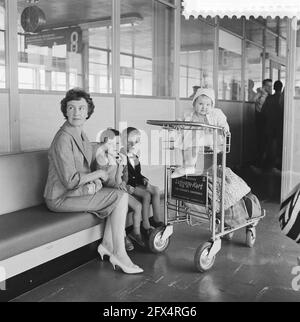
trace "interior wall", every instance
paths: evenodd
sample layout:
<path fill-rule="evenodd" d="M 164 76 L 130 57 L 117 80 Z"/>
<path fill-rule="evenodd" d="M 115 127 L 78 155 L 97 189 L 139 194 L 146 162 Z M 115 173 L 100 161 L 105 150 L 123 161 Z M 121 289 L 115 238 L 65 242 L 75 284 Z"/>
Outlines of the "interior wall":
<path fill-rule="evenodd" d="M 63 94 L 46 94 L 20 93 L 20 116 L 21 138 L 21 146 L 23 151 L 43 149 L 47 149 L 50 145 L 55 134 L 64 122 L 65 120 L 60 110 L 60 102 L 63 97 Z M 95 108 L 94 113 L 86 123 L 84 129 L 91 141 L 95 141 L 97 134 L 100 130 L 110 126 L 113 127 L 114 123 L 114 97 L 93 97 Z"/>
<path fill-rule="evenodd" d="M 8 152 L 10 148 L 9 135 L 9 100 L 8 93 L 2 93 L 4 92 L 0 93 L 0 115 L 1 113 L 0 122 L 0 154 Z"/>
<path fill-rule="evenodd" d="M 229 125 L 231 134 L 231 150 L 227 157 L 227 163 L 229 167 L 233 167 L 242 164 L 242 159 L 243 137 L 243 102 L 225 101 L 219 101 L 219 107 L 227 117 L 227 121 Z"/>
<path fill-rule="evenodd" d="M 43 193 L 48 170 L 47 150 L 41 151 L 20 153 L 0 156 L 0 190 L 1 200 L 0 215 L 28 207 L 37 205 L 43 202 Z M 128 98 L 121 99 L 121 114 L 124 124 L 136 127 L 143 131 L 144 135 L 149 137 L 149 142 L 144 141 L 143 148 L 147 147 L 147 152 L 142 159 L 143 167 L 143 173 L 150 178 L 151 182 L 163 189 L 163 166 L 160 164 L 151 164 L 151 133 L 153 130 L 160 131 L 160 128 L 150 126 L 146 124 L 146 119 L 169 119 L 171 120 L 175 118 L 175 101 L 167 100 L 146 99 Z M 21 103 L 22 101 L 22 140 L 23 148 L 26 143 L 28 148 L 36 148 L 43 143 L 43 148 L 51 143 L 54 135 L 64 120 L 60 114 L 59 106 L 60 96 L 52 95 L 45 95 L 22 94 Z M 95 142 L 98 132 L 105 128 L 114 126 L 114 119 L 113 98 L 109 97 L 95 97 L 94 102 L 96 107 L 93 115 L 85 126 L 85 130 L 90 140 Z M 25 115 L 25 106 L 28 106 L 27 115 Z M 33 142 L 30 141 L 30 136 L 33 136 Z M 160 152 L 161 145 L 157 147 Z"/>
<path fill-rule="evenodd" d="M 162 164 L 162 139 L 158 140 L 158 136 L 162 134 L 161 128 L 159 127 L 146 124 L 146 121 L 151 119 L 162 120 L 175 120 L 175 100 L 143 98 L 127 98 L 123 97 L 121 100 L 121 114 L 120 118 L 122 123 L 119 129 L 123 129 L 128 126 L 132 126 L 137 128 L 142 131 L 141 154 L 141 161 L 143 174 L 151 180 L 151 183 L 157 186 L 162 190 L 164 186 L 164 168 Z"/>
<path fill-rule="evenodd" d="M 40 152 L 23 153 L 0 156 L 0 192 L 1 200 L 0 215 L 18 210 L 24 208 L 34 206 L 43 202 L 43 193 L 48 171 L 47 151 L 38 151 Z"/>

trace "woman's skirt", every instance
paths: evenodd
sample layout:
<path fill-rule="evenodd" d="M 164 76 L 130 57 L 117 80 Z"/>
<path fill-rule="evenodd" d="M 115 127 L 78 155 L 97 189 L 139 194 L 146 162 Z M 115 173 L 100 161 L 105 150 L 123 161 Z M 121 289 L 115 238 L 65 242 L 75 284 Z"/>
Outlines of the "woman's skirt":
<path fill-rule="evenodd" d="M 93 195 L 78 196 L 74 197 L 68 197 L 64 196 L 53 200 L 46 199 L 46 203 L 48 208 L 52 211 L 57 212 L 83 212 L 92 213 L 101 219 L 105 218 L 111 214 L 118 204 L 124 193 L 123 191 L 106 187 L 104 187 Z"/>

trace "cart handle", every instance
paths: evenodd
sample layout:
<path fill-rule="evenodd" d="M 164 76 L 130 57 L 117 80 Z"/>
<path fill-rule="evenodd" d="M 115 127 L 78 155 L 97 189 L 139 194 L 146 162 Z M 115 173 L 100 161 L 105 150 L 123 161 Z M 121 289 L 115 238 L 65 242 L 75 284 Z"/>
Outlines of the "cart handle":
<path fill-rule="evenodd" d="M 151 125 L 160 126 L 170 126 L 168 127 L 175 126 L 187 126 L 191 127 L 191 126 L 195 127 L 199 127 L 212 129 L 216 129 L 221 131 L 225 133 L 225 131 L 223 127 L 216 126 L 202 123 L 197 122 L 183 121 L 179 121 L 161 120 L 147 120 L 147 124 Z"/>

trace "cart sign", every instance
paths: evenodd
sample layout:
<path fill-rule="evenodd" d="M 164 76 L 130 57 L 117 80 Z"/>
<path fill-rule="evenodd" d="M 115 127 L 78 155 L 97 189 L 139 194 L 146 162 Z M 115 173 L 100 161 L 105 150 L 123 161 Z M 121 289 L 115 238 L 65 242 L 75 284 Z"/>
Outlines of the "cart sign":
<path fill-rule="evenodd" d="M 206 204 L 207 184 L 207 180 L 206 176 L 184 176 L 172 180 L 172 198 L 178 199 L 191 202 L 198 204 Z"/>

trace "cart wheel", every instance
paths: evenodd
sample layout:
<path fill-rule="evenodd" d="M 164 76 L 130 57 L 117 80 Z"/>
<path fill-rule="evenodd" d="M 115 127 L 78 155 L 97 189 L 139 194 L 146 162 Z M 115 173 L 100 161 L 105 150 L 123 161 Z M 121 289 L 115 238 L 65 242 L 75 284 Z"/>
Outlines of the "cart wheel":
<path fill-rule="evenodd" d="M 222 237 L 223 240 L 231 241 L 234 235 L 234 232 L 229 233 L 227 234 Z"/>
<path fill-rule="evenodd" d="M 256 230 L 253 226 L 252 228 L 247 228 L 246 231 L 246 245 L 251 248 L 254 246 L 256 239 Z"/>
<path fill-rule="evenodd" d="M 194 258 L 194 262 L 195 266 L 198 271 L 203 272 L 208 271 L 214 264 L 216 255 L 211 258 L 208 258 L 209 251 L 212 246 L 212 244 L 211 242 L 207 242 L 200 246 L 198 247 L 195 254 Z"/>
<path fill-rule="evenodd" d="M 170 241 L 170 237 L 164 240 L 161 238 L 163 234 L 164 230 L 165 227 L 159 227 L 157 228 L 156 228 L 151 232 L 148 243 L 149 248 L 151 252 L 156 253 L 160 253 L 166 250 L 169 245 Z"/>

